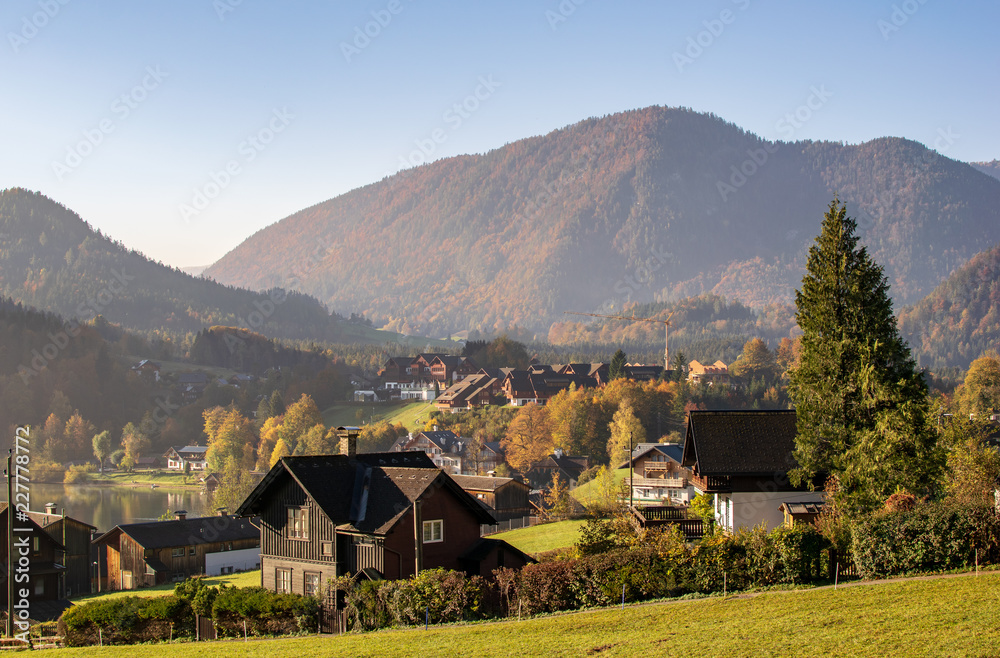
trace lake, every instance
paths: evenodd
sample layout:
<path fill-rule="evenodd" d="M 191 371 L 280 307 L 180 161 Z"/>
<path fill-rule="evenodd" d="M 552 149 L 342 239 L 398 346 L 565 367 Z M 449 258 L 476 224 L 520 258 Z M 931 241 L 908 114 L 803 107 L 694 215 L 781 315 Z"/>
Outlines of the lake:
<path fill-rule="evenodd" d="M 66 515 L 95 526 L 103 533 L 120 524 L 154 521 L 167 511 L 186 510 L 189 517 L 209 516 L 215 514 L 210 505 L 209 496 L 197 490 L 189 490 L 142 487 L 120 488 L 88 484 L 69 485 L 63 484 L 31 483 L 29 491 L 32 511 L 45 511 L 45 503 L 56 503 L 56 513 L 60 513 L 65 508 Z M 5 489 L 1 498 L 6 499 Z"/>

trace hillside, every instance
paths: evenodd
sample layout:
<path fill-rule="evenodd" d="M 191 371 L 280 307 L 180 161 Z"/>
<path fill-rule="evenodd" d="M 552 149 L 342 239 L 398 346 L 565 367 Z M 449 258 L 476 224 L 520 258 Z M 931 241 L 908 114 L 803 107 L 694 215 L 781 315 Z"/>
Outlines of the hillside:
<path fill-rule="evenodd" d="M 993 160 L 986 162 L 976 162 L 968 163 L 974 168 L 995 178 L 1000 179 L 1000 160 Z"/>
<path fill-rule="evenodd" d="M 1000 244 L 973 258 L 916 305 L 902 310 L 900 314 L 900 332 L 910 344 L 921 365 L 936 369 L 946 366 L 966 367 L 988 349 L 996 349 L 1000 343 Z"/>
<path fill-rule="evenodd" d="M 0 190 L 0 293 L 24 304 L 86 322 L 100 316 L 127 329 L 181 335 L 214 325 L 238 326 L 278 338 L 340 342 L 390 342 L 402 337 L 377 331 L 359 321 L 350 322 L 329 313 L 318 300 L 300 293 L 273 289 L 270 294 L 225 286 L 152 261 L 97 232 L 75 213 L 40 194 L 20 189 Z M 293 289 L 296 276 L 318 257 L 309 253 L 296 260 L 304 265 L 293 271 L 285 268 L 283 276 L 272 288 Z"/>
<path fill-rule="evenodd" d="M 499 331 L 513 326 L 528 327 L 543 337 L 565 310 L 616 310 L 628 302 L 666 301 L 711 292 L 754 306 L 789 303 L 803 272 L 805 253 L 819 229 L 822 213 L 836 192 L 848 204 L 875 259 L 884 264 L 897 304 L 915 303 L 975 254 L 1000 240 L 1000 181 L 902 138 L 885 138 L 858 145 L 823 142 L 767 142 L 715 116 L 682 109 L 654 107 L 584 121 L 542 136 L 524 139 L 483 154 L 449 158 L 400 173 L 303 210 L 256 233 L 206 271 L 206 275 L 228 284 L 260 289 L 282 284 L 285 263 L 301 258 L 320 242 L 330 255 L 301 277 L 296 287 L 338 310 L 352 309 L 403 332 Z"/>

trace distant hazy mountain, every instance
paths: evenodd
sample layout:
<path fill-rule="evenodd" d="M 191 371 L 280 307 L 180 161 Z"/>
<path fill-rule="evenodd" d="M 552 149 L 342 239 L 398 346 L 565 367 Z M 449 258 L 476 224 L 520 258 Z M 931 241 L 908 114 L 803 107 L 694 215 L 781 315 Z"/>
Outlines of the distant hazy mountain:
<path fill-rule="evenodd" d="M 968 163 L 974 168 L 995 178 L 1000 179 L 1000 160 L 993 160 L 988 162 L 976 162 Z"/>
<path fill-rule="evenodd" d="M 983 354 L 985 350 L 1000 348 L 1000 244 L 976 256 L 952 275 L 928 296 L 912 307 L 904 309 L 900 315 L 900 328 L 922 365 L 935 369 L 945 366 L 968 367 L 969 363 Z"/>
<path fill-rule="evenodd" d="M 299 262 L 320 248 L 326 256 L 299 279 L 297 287 L 339 310 L 361 311 L 404 331 L 496 331 L 516 324 L 544 333 L 564 310 L 618 309 L 626 302 L 664 301 L 710 292 L 754 306 L 789 302 L 801 278 L 806 252 L 835 193 L 858 218 L 865 241 L 876 260 L 884 265 L 897 303 L 915 303 L 973 255 L 1000 240 L 1000 181 L 906 139 L 885 138 L 858 145 L 823 142 L 769 143 L 715 116 L 685 110 L 653 107 L 585 121 L 543 136 L 521 140 L 481 155 L 454 157 L 405 171 L 301 211 L 256 233 L 206 271 L 206 275 L 225 283 L 259 289 L 281 284 L 289 262 Z"/>
<path fill-rule="evenodd" d="M 254 292 L 195 277 L 159 263 L 106 238 L 70 210 L 40 194 L 20 189 L 0 190 L 0 294 L 37 308 L 88 321 L 99 315 L 126 328 L 148 331 L 163 329 L 183 335 L 213 325 L 241 326 L 271 336 L 295 339 L 387 342 L 395 337 L 331 316 L 319 301 L 302 293 Z"/>

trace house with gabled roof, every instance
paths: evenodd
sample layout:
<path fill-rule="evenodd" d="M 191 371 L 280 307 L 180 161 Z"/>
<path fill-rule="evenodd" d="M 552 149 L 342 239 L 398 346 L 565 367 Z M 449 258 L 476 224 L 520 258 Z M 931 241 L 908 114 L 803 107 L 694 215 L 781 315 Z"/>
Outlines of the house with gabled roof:
<path fill-rule="evenodd" d="M 780 507 L 785 503 L 818 503 L 823 501 L 823 493 L 792 485 L 788 474 L 797 464 L 795 458 L 796 416 L 793 410 L 740 410 L 736 411 L 690 411 L 681 465 L 692 470 L 691 481 L 696 492 L 713 495 L 716 520 L 721 527 L 731 532 L 763 523 L 767 528 L 775 528 L 785 521 Z"/>
<path fill-rule="evenodd" d="M 729 383 L 729 374 L 728 367 L 723 361 L 719 360 L 710 365 L 704 365 L 695 359 L 688 363 L 688 369 L 687 378 L 689 382 L 696 385 L 701 384 L 712 385 Z"/>
<path fill-rule="evenodd" d="M 521 481 L 513 478 L 467 475 L 456 475 L 451 478 L 464 490 L 490 509 L 497 521 L 504 521 L 515 518 L 521 518 L 531 515 L 532 507 L 529 501 L 530 486 Z"/>
<path fill-rule="evenodd" d="M 362 574 L 370 578 L 396 579 L 410 577 L 418 570 L 437 567 L 487 575 L 498 562 L 510 567 L 522 563 L 517 551 L 502 541 L 481 542 L 480 525 L 496 523 L 487 508 L 467 493 L 421 452 L 356 454 L 356 428 L 338 428 L 342 438 L 340 455 L 284 457 L 274 466 L 240 506 L 238 515 L 260 517 L 262 586 L 275 592 L 314 593 L 332 577 Z"/>
<path fill-rule="evenodd" d="M 556 472 L 570 488 L 574 488 L 581 474 L 590 467 L 590 458 L 586 456 L 576 456 L 566 455 L 562 449 L 556 449 L 553 453 L 533 465 L 525 475 L 525 480 L 534 488 L 541 489 L 550 487 Z"/>
<path fill-rule="evenodd" d="M 683 446 L 678 444 L 642 443 L 634 448 L 630 462 L 626 461 L 618 468 L 629 468 L 633 501 L 640 503 L 652 503 L 666 505 L 688 505 L 695 495 L 690 470 L 681 466 L 683 455 Z"/>
<path fill-rule="evenodd" d="M 6 541 L 0 542 L 0 586 L 7 588 L 9 575 L 7 570 L 9 551 L 14 551 L 17 572 L 13 575 L 17 589 L 25 588 L 29 590 L 30 601 L 54 601 L 65 595 L 61 584 L 66 570 L 63 560 L 65 551 L 63 544 L 46 533 L 30 514 L 22 516 L 19 510 L 15 517 L 13 545 Z M 7 528 L 10 508 L 6 502 L 0 502 L 0 526 Z"/>
<path fill-rule="evenodd" d="M 217 575 L 258 568 L 260 563 L 259 532 L 249 519 L 226 515 L 188 519 L 185 512 L 177 511 L 175 520 L 118 525 L 93 541 L 98 553 L 99 569 L 107 572 L 107 584 L 101 589 L 128 590 L 182 580 L 193 575 Z"/>
<path fill-rule="evenodd" d="M 190 464 L 191 471 L 205 471 L 208 467 L 208 463 L 206 458 L 208 447 L 204 446 L 188 445 L 190 446 L 172 446 L 164 453 L 163 458 L 167 464 L 166 469 L 171 470 L 184 471 L 187 464 Z"/>

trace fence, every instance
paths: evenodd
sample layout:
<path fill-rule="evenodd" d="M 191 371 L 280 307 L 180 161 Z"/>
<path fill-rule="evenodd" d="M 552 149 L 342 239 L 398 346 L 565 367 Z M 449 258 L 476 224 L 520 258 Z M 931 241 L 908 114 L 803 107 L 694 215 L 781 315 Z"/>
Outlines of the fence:
<path fill-rule="evenodd" d="M 538 517 L 534 516 L 526 516 L 524 517 L 519 517 L 499 522 L 493 525 L 486 524 L 482 524 L 480 533 L 482 537 L 502 532 L 533 526 L 538 523 Z"/>
<path fill-rule="evenodd" d="M 319 611 L 319 632 L 330 634 L 341 634 L 347 631 L 347 610 L 338 610 L 331 606 L 327 605 L 322 605 Z"/>

